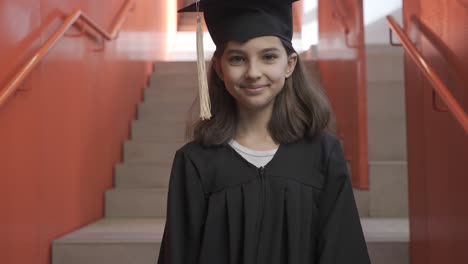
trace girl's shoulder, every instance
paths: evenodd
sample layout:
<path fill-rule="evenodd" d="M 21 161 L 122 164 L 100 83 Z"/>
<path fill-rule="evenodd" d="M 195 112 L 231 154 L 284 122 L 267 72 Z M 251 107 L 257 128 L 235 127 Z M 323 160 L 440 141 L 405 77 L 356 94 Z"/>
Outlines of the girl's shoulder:
<path fill-rule="evenodd" d="M 319 136 L 319 141 L 321 146 L 325 152 L 329 154 L 336 146 L 336 145 L 340 144 L 340 141 L 336 135 L 329 132 L 322 132 Z"/>
<path fill-rule="evenodd" d="M 216 157 L 222 156 L 224 151 L 225 153 L 226 145 L 208 146 L 203 146 L 200 142 L 194 141 L 190 141 L 177 150 L 176 154 L 177 153 L 183 154 L 187 158 L 191 160 L 192 162 L 197 163 L 203 164 L 205 165 L 211 161 Z"/>
<path fill-rule="evenodd" d="M 190 141 L 178 149 L 177 152 L 182 152 L 186 154 L 193 155 L 201 155 L 213 152 L 217 150 L 222 147 L 222 145 L 216 146 L 205 146 L 203 145 L 199 142 L 195 141 Z"/>
<path fill-rule="evenodd" d="M 312 137 L 305 137 L 290 145 L 296 145 L 298 149 L 302 149 L 307 152 L 311 151 L 316 153 L 319 152 L 323 155 L 326 156 L 335 148 L 337 144 L 340 144 L 340 140 L 333 134 L 329 132 L 324 131 Z"/>

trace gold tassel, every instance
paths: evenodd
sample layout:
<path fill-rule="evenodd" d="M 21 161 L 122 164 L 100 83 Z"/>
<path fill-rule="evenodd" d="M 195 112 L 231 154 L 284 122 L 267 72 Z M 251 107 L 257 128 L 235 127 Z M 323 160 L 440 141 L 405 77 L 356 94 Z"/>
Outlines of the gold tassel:
<path fill-rule="evenodd" d="M 211 117 L 211 106 L 208 87 L 208 83 L 206 69 L 206 63 L 204 58 L 203 35 L 203 30 L 201 21 L 200 14 L 197 9 L 197 30 L 196 34 L 197 42 L 197 62 L 198 74 L 199 88 L 200 110 L 200 116 L 202 120 L 209 120 Z"/>

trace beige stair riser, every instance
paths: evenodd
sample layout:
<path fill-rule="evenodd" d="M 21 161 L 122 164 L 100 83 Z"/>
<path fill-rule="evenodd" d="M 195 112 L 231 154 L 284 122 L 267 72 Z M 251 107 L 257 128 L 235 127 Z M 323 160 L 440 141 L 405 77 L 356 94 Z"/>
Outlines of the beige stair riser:
<path fill-rule="evenodd" d="M 407 161 L 406 138 L 406 119 L 399 117 L 395 118 L 368 118 L 368 153 L 369 161 Z"/>
<path fill-rule="evenodd" d="M 398 117 L 403 118 L 405 117 L 405 102 L 404 81 L 376 81 L 374 82 L 368 82 L 367 91 L 367 101 L 368 99 L 367 107 L 369 117 L 380 118 L 394 118 Z"/>
<path fill-rule="evenodd" d="M 142 114 L 143 115 L 155 113 L 159 112 L 170 113 L 187 113 L 190 109 L 191 105 L 184 102 L 176 103 L 165 102 L 161 103 L 155 104 L 144 102 L 138 106 L 138 114 Z"/>
<path fill-rule="evenodd" d="M 384 46 L 366 47 L 367 80 L 370 81 L 386 81 L 388 80 L 393 81 L 397 80 L 401 81 L 404 80 L 404 63 L 403 52 L 402 48 L 394 48 L 387 45 Z"/>
<path fill-rule="evenodd" d="M 105 197 L 105 217 L 125 217 L 129 218 L 158 217 L 165 217 L 166 213 L 167 199 L 167 189 L 114 189 L 106 192 Z"/>
<path fill-rule="evenodd" d="M 164 87 L 177 90 L 180 89 L 189 89 L 188 87 L 198 87 L 198 76 L 195 74 L 186 74 L 182 75 L 178 74 L 179 75 L 173 74 L 160 74 L 158 75 L 154 75 L 151 77 L 149 87 L 156 88 L 162 88 Z"/>
<path fill-rule="evenodd" d="M 164 110 L 166 111 L 152 111 L 140 112 L 138 115 L 138 120 L 145 123 L 150 124 L 159 124 L 163 123 L 164 124 L 168 122 L 187 122 L 192 119 L 197 117 L 199 114 L 198 110 L 195 112 L 188 112 L 190 111 L 185 112 L 181 111 L 175 112 Z"/>
<path fill-rule="evenodd" d="M 129 165 L 121 164 L 116 166 L 115 185 L 116 188 L 168 188 L 169 181 L 171 169 L 171 165 L 162 166 L 146 165 Z"/>
<path fill-rule="evenodd" d="M 371 162 L 369 167 L 370 179 L 370 217 L 408 217 L 408 191 L 407 162 Z"/>
<path fill-rule="evenodd" d="M 111 244 L 75 244 L 55 245 L 53 252 L 53 264 L 88 264 L 92 263 L 101 264 L 117 264 L 140 263 L 155 263 L 159 255 L 160 243 L 150 243 L 140 244 L 113 243 Z M 367 244 L 372 264 L 409 264 L 409 243 L 401 242 L 371 242 Z"/>
<path fill-rule="evenodd" d="M 367 245 L 371 262 L 371 263 L 376 264 L 410 264 L 409 246 L 409 242 L 368 242 Z"/>
<path fill-rule="evenodd" d="M 357 206 L 360 217 L 367 217 L 371 214 L 369 213 L 370 207 L 370 203 L 369 199 L 370 199 L 369 191 L 365 190 L 353 189 L 356 205 Z"/>
<path fill-rule="evenodd" d="M 145 164 L 164 165 L 171 164 L 173 160 L 175 153 L 178 149 L 184 145 L 184 142 L 170 142 L 164 143 L 160 142 L 144 141 L 139 142 L 135 141 L 130 141 L 125 143 L 124 148 L 124 162 L 127 164 Z"/>
<path fill-rule="evenodd" d="M 160 141 L 178 141 L 180 142 L 185 140 L 185 135 L 186 123 L 184 122 L 177 123 L 175 122 L 171 123 L 149 124 L 139 121 L 135 121 L 132 125 L 131 136 L 132 140 L 141 141 L 159 140 Z"/>
<path fill-rule="evenodd" d="M 112 264 L 145 263 L 156 263 L 159 253 L 160 243 L 120 243 L 98 244 L 88 243 L 90 244 L 62 244 L 54 245 L 52 256 L 52 264 Z"/>
<path fill-rule="evenodd" d="M 188 122 L 188 120 L 192 120 L 192 116 L 198 116 L 198 109 L 197 112 L 189 112 L 185 113 L 175 112 L 169 112 L 165 111 L 153 112 L 147 113 L 149 112 L 143 113 L 138 115 L 138 120 L 144 122 L 148 124 L 158 124 L 170 122 Z"/>
<path fill-rule="evenodd" d="M 198 91 L 191 92 L 181 91 L 158 90 L 154 89 L 147 89 L 144 93 L 144 103 L 158 104 L 165 103 L 169 103 L 173 104 L 182 103 L 188 106 L 192 105 L 198 95 Z"/>

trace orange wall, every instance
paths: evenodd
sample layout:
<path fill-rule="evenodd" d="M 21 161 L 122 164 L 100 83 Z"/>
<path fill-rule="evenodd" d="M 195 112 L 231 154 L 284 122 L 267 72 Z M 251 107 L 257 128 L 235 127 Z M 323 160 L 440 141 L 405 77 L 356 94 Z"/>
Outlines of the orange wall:
<path fill-rule="evenodd" d="M 447 112 L 439 112 L 434 109 L 432 98 L 432 86 L 408 56 L 405 56 L 405 68 L 407 124 L 410 223 L 411 237 L 411 264 L 468 263 L 468 196 L 467 192 L 468 180 L 467 166 L 468 162 L 468 137 L 452 115 Z M 405 0 L 403 5 L 405 30 L 420 51 L 451 91 L 464 110 L 468 113 L 468 29 L 468 5 L 466 0 L 453 1 L 435 0 L 431 1 L 415 0 Z M 437 103 L 439 108 L 447 108 L 438 98 Z"/>
<path fill-rule="evenodd" d="M 142 90 L 145 86 L 152 60 L 163 58 L 167 44 L 165 31 L 174 27 L 166 22 L 166 12 L 170 6 L 165 1 L 137 0 L 136 10 L 129 15 L 118 40 L 108 43 L 105 52 L 93 52 L 88 50 L 98 45 L 87 38 L 63 38 L 45 58 L 20 88 L 26 90 L 18 92 L 0 109 L 0 263 L 17 264 L 50 264 L 51 241 L 84 225 L 103 217 L 104 191 L 113 186 L 113 166 L 122 160 L 122 142 L 128 138 L 130 121 L 135 117 L 137 103 L 141 100 Z M 50 34 L 51 30 L 56 28 L 63 14 L 68 14 L 76 7 L 80 8 L 106 29 L 110 28 L 116 15 L 125 1 L 57 0 L 0 0 L 0 90 L 14 72 Z"/>

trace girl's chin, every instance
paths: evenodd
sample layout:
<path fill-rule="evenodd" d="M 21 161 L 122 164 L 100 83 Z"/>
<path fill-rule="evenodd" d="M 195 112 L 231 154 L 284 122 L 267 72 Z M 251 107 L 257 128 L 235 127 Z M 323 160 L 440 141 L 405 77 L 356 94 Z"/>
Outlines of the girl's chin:
<path fill-rule="evenodd" d="M 258 98 L 255 98 L 258 100 L 256 100 L 252 98 L 246 98 L 239 104 L 238 104 L 241 109 L 247 111 L 261 111 L 273 105 L 274 100 L 267 100 L 263 98 L 262 99 Z"/>

